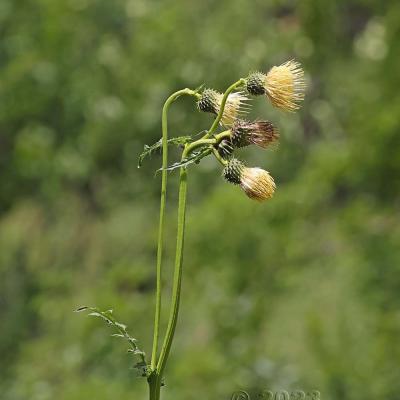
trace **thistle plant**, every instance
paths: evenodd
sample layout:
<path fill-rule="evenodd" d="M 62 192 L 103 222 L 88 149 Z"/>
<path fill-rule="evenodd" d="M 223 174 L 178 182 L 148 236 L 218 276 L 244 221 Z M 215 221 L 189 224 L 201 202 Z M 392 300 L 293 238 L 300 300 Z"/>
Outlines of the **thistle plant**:
<path fill-rule="evenodd" d="M 145 145 L 143 153 L 139 156 L 139 167 L 144 159 L 159 149 L 162 151 L 161 182 L 161 193 L 156 268 L 156 285 L 153 341 L 150 361 L 146 358 L 146 354 L 139 347 L 136 340 L 128 334 L 126 326 L 116 321 L 111 310 L 103 311 L 88 307 L 80 307 L 77 311 L 88 310 L 92 316 L 100 317 L 115 329 L 114 336 L 120 337 L 128 341 L 132 353 L 137 359 L 135 366 L 148 381 L 150 400 L 159 400 L 164 380 L 164 374 L 171 348 L 178 319 L 182 279 L 188 166 L 199 163 L 203 158 L 212 155 L 222 166 L 222 174 L 226 181 L 234 185 L 238 185 L 251 200 L 264 201 L 272 198 L 276 188 L 274 180 L 268 171 L 258 167 L 249 167 L 235 157 L 236 149 L 252 145 L 265 149 L 279 141 L 279 131 L 270 121 L 261 120 L 249 121 L 244 118 L 249 109 L 250 96 L 265 95 L 275 108 L 291 112 L 296 111 L 304 97 L 305 84 L 303 71 L 299 63 L 291 60 L 279 66 L 274 66 L 266 73 L 257 72 L 240 79 L 228 87 L 223 94 L 211 89 L 182 89 L 170 95 L 163 106 L 162 115 L 162 138 L 152 146 Z M 165 212 L 168 172 L 179 168 L 179 190 L 175 263 L 173 277 L 172 297 L 167 328 L 164 337 L 160 338 L 160 325 L 162 298 L 162 270 Z M 212 124 L 201 138 L 196 139 L 197 135 L 168 138 L 168 114 L 171 105 L 181 96 L 188 96 L 195 100 L 198 110 L 216 115 Z M 169 165 L 168 160 L 168 148 L 171 144 L 183 148 L 180 161 Z"/>

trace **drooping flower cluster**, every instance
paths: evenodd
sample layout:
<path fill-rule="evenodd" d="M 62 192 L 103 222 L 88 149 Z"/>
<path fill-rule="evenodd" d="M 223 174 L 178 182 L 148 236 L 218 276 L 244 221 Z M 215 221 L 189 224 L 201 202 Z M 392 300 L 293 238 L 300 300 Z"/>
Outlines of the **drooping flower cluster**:
<path fill-rule="evenodd" d="M 260 168 L 249 168 L 233 156 L 235 149 L 251 145 L 255 145 L 264 149 L 277 142 L 279 138 L 279 133 L 276 127 L 269 121 L 258 120 L 252 121 L 241 119 L 247 111 L 246 104 L 248 97 L 242 92 L 235 92 L 228 95 L 220 123 L 229 129 L 221 138 L 216 147 L 217 152 L 224 161 L 225 165 L 223 175 L 228 182 L 239 185 L 249 198 L 261 201 L 271 198 L 275 190 L 274 180 L 268 172 Z M 304 99 L 305 83 L 303 70 L 298 62 L 291 60 L 281 65 L 272 67 L 266 74 L 260 72 L 252 73 L 244 80 L 247 93 L 256 96 L 265 95 L 270 101 L 273 106 L 285 111 L 295 112 L 299 107 L 299 103 Z M 211 89 L 205 89 L 197 102 L 198 108 L 202 111 L 218 114 L 221 108 L 223 95 Z"/>

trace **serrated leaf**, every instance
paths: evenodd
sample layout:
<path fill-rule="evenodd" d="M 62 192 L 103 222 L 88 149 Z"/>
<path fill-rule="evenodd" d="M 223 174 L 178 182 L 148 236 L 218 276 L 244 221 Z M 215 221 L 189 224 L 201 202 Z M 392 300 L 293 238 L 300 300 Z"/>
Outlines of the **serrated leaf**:
<path fill-rule="evenodd" d="M 157 141 L 157 142 L 150 146 L 148 145 L 144 145 L 144 149 L 142 153 L 139 155 L 138 164 L 138 168 L 140 168 L 145 158 L 152 155 L 157 150 L 162 148 L 162 138 Z M 191 136 L 179 136 L 181 137 L 176 137 L 168 139 L 167 142 L 168 145 L 183 145 L 191 141 Z"/>
<path fill-rule="evenodd" d="M 105 319 L 105 317 L 99 313 L 97 312 L 91 312 L 87 315 L 92 316 L 94 316 L 99 317 Z"/>
<path fill-rule="evenodd" d="M 88 315 L 100 318 L 107 322 L 110 325 L 114 327 L 117 332 L 112 334 L 111 336 L 126 339 L 130 345 L 131 348 L 128 351 L 139 357 L 141 363 L 147 365 L 145 357 L 145 353 L 139 348 L 136 342 L 136 339 L 130 336 L 127 331 L 127 326 L 117 321 L 112 314 L 114 312 L 110 309 L 111 310 L 102 311 L 97 308 L 93 307 L 80 307 L 75 311 L 89 311 Z M 147 368 L 146 373 L 147 375 Z"/>
<path fill-rule="evenodd" d="M 107 322 L 108 324 L 112 324 L 112 321 L 105 315 L 96 311 L 95 312 L 91 312 L 87 315 L 100 318 Z"/>
<path fill-rule="evenodd" d="M 121 338 L 125 338 L 125 336 L 121 334 L 112 334 L 109 336 L 114 337 Z"/>
<path fill-rule="evenodd" d="M 198 151 L 195 151 L 189 155 L 189 156 L 182 160 L 171 165 L 166 168 L 167 171 L 171 171 L 182 167 L 186 167 L 191 164 L 200 162 L 200 160 L 208 155 L 212 152 L 212 148 L 206 147 Z M 161 168 L 157 171 L 162 171 L 163 169 Z"/>
<path fill-rule="evenodd" d="M 125 331 L 127 327 L 127 326 L 121 323 L 117 322 L 115 322 L 115 325 L 119 328 Z"/>

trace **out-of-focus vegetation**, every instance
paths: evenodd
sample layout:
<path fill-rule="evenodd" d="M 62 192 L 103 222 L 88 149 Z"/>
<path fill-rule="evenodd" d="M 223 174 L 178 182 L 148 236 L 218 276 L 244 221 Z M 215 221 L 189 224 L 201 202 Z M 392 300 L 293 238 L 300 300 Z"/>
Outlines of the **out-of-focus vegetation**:
<path fill-rule="evenodd" d="M 163 390 L 165 399 L 228 399 L 234 389 L 247 389 L 252 395 L 261 389 L 319 390 L 324 400 L 398 399 L 400 388 L 400 224 L 400 89 L 400 5 L 398 1 L 347 0 L 320 1 L 204 0 L 0 0 L 0 398 L 6 400 L 145 399 L 146 385 L 130 367 L 134 363 L 123 342 L 107 337 L 111 332 L 97 320 L 72 313 L 77 306 L 92 305 L 113 310 L 145 348 L 150 351 L 154 301 L 155 255 L 160 177 L 154 175 L 161 158 L 154 157 L 137 170 L 137 157 L 144 145 L 160 138 L 160 109 L 170 92 L 204 83 L 221 91 L 238 78 L 292 58 L 301 61 L 311 83 L 301 112 L 287 115 L 273 110 L 266 100 L 257 98 L 252 103 L 255 113 L 273 121 L 281 129 L 281 144 L 275 152 L 247 149 L 242 153 L 250 164 L 268 168 L 279 186 L 273 200 L 261 205 L 247 199 L 239 189 L 222 182 L 219 165 L 211 157 L 189 171 L 189 199 L 182 311 Z M 210 126 L 210 116 L 198 114 L 191 99 L 184 99 L 172 107 L 171 135 L 192 134 Z M 172 173 L 168 209 L 168 242 L 166 254 L 170 261 L 174 250 L 176 173 Z M 166 262 L 164 277 L 168 282 L 172 262 Z"/>

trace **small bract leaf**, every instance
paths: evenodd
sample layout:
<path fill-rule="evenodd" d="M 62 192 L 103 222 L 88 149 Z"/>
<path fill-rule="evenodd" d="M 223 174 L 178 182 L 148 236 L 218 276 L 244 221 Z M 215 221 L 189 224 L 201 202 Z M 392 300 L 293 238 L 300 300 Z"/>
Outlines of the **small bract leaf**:
<path fill-rule="evenodd" d="M 125 338 L 125 336 L 121 334 L 111 334 L 111 337 Z"/>

